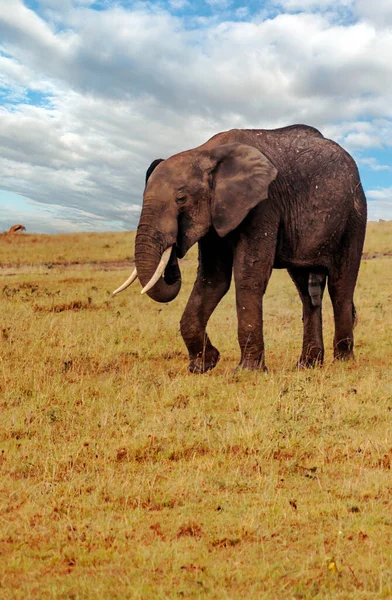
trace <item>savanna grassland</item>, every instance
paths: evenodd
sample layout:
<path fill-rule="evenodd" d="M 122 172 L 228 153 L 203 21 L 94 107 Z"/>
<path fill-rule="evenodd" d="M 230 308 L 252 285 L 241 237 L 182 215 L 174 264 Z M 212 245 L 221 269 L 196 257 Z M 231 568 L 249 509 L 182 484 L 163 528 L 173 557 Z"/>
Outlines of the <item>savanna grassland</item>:
<path fill-rule="evenodd" d="M 274 272 L 265 301 L 265 333 L 269 374 L 233 371 L 239 359 L 233 289 L 213 314 L 208 332 L 221 353 L 221 361 L 215 370 L 202 376 L 188 374 L 186 352 L 179 331 L 179 321 L 196 273 L 196 250 L 182 261 L 183 290 L 171 305 L 160 305 L 141 295 L 139 283 L 114 299 L 110 293 L 130 274 L 134 234 L 25 235 L 0 237 L 0 598 L 30 599 L 167 598 L 249 599 L 359 599 L 392 597 L 392 223 L 370 223 L 356 296 L 358 314 L 355 363 L 332 363 L 332 313 L 329 298 L 325 298 L 324 328 L 327 351 L 325 367 L 299 372 L 293 369 L 301 347 L 301 304 L 287 273 Z"/>

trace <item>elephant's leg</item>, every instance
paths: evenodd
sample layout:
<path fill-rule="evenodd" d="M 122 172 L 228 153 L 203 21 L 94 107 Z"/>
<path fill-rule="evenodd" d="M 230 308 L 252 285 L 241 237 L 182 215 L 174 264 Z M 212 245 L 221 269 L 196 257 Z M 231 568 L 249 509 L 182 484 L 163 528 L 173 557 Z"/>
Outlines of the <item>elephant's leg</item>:
<path fill-rule="evenodd" d="M 354 338 L 353 332 L 356 313 L 353 299 L 356 280 L 356 275 L 345 273 L 345 269 L 340 269 L 335 271 L 332 271 L 328 279 L 328 288 L 333 307 L 335 326 L 335 332 L 333 345 L 334 347 L 334 359 L 347 360 L 353 358 Z"/>
<path fill-rule="evenodd" d="M 344 278 L 338 273 L 332 273 L 328 280 L 328 287 L 333 307 L 335 324 L 334 347 L 334 359 L 347 360 L 353 357 L 354 338 L 353 331 L 355 319 L 355 309 L 353 301 L 354 285 L 348 286 Z"/>
<path fill-rule="evenodd" d="M 192 373 L 203 373 L 215 367 L 219 359 L 219 352 L 211 343 L 206 331 L 207 323 L 212 313 L 220 301 L 229 289 L 231 280 L 233 259 L 231 249 L 225 240 L 219 238 L 215 232 L 211 232 L 199 241 L 199 266 L 196 280 L 181 320 L 181 333 L 188 350 L 190 362 L 189 368 Z"/>
<path fill-rule="evenodd" d="M 234 271 L 236 290 L 236 299 L 238 323 L 238 337 L 241 353 L 241 359 L 238 367 L 253 370 L 260 369 L 266 371 L 264 352 L 263 319 L 263 299 L 266 288 L 271 275 L 274 257 L 275 245 L 266 244 L 264 248 L 258 248 L 256 253 L 252 243 L 243 239 L 236 248 L 234 259 Z"/>
<path fill-rule="evenodd" d="M 353 300 L 355 287 L 359 270 L 365 230 L 365 222 L 360 222 L 357 217 L 352 228 L 345 237 L 341 253 L 339 257 L 339 261 L 334 267 L 330 269 L 328 277 L 328 289 L 331 299 L 333 307 L 335 325 L 334 346 L 334 359 L 346 360 L 353 358 L 354 338 L 353 331 L 355 323 L 356 312 Z"/>
<path fill-rule="evenodd" d="M 317 306 L 314 306 L 309 291 L 309 282 L 310 270 L 292 268 L 287 270 L 295 284 L 301 299 L 303 307 L 303 342 L 301 355 L 296 367 L 303 368 L 312 367 L 318 364 L 322 364 L 324 357 L 324 349 L 322 329 L 322 297 L 324 292 L 326 281 L 325 276 L 319 276 L 320 296 Z"/>

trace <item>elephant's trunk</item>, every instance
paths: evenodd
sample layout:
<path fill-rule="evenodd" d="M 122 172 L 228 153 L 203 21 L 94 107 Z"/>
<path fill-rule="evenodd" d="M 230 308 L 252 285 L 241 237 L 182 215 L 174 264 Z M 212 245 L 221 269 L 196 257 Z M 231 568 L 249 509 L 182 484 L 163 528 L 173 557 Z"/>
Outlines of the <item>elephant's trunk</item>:
<path fill-rule="evenodd" d="M 161 260 L 163 253 L 172 246 L 171 256 L 163 274 L 151 289 L 145 290 L 149 297 L 158 302 L 165 303 L 169 302 L 177 296 L 181 287 L 181 274 L 178 263 L 175 248 L 178 227 L 176 219 L 170 219 L 170 225 L 166 220 L 161 230 L 157 230 L 154 225 L 157 221 L 156 216 L 151 213 L 145 206 L 142 213 L 136 236 L 135 249 L 135 259 L 137 274 L 143 288 L 148 284 L 154 275 Z"/>

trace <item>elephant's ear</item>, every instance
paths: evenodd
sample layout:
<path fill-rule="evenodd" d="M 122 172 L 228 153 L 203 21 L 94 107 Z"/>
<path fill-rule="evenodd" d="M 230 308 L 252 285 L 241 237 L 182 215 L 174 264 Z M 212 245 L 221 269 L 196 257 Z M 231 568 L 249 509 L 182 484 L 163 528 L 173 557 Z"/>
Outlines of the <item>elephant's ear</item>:
<path fill-rule="evenodd" d="M 219 236 L 223 237 L 236 228 L 243 220 L 252 208 L 268 197 L 268 185 L 277 177 L 277 170 L 271 162 L 257 149 L 248 145 L 237 143 L 221 145 L 213 149 L 210 156 L 214 165 L 211 173 L 213 178 L 212 223 Z"/>
<path fill-rule="evenodd" d="M 145 185 L 147 185 L 147 183 L 151 175 L 155 169 L 160 163 L 164 161 L 165 160 L 160 158 L 154 160 L 149 167 L 146 172 L 145 181 Z"/>

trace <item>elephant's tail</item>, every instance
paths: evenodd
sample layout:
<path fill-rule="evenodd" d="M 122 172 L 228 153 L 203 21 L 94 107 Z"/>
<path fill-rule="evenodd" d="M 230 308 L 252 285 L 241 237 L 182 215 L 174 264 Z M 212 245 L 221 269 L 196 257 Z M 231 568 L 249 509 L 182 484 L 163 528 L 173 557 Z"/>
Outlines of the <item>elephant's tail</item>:
<path fill-rule="evenodd" d="M 321 306 L 322 301 L 322 297 L 325 285 L 326 278 L 325 274 L 313 273 L 312 272 L 309 274 L 308 285 L 308 289 L 312 304 L 315 308 Z"/>

